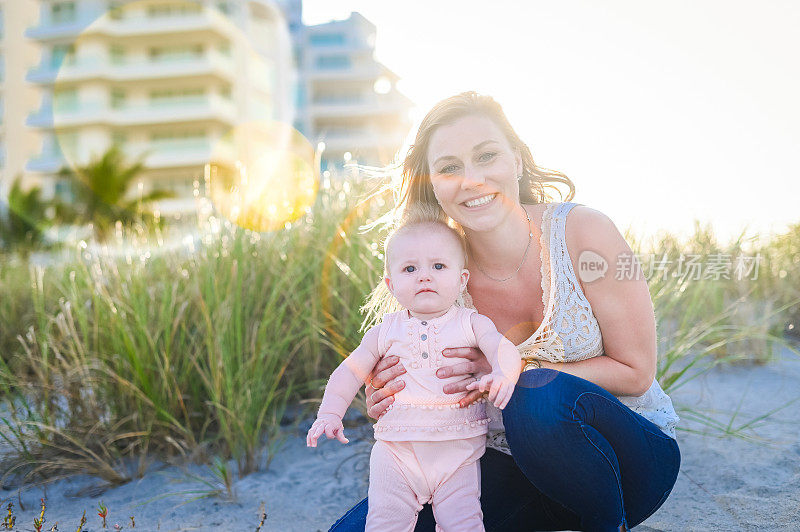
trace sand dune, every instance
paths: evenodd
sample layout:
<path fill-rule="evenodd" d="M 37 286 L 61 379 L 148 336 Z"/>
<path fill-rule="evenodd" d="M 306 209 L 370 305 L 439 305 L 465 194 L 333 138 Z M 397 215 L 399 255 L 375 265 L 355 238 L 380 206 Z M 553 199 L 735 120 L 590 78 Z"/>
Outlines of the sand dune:
<path fill-rule="evenodd" d="M 635 530 L 691 531 L 800 530 L 800 384 L 800 359 L 786 349 L 778 362 L 763 367 L 737 366 L 716 369 L 671 394 L 676 407 L 686 406 L 701 410 L 726 426 L 741 427 L 766 412 L 786 406 L 768 418 L 742 431 L 751 439 L 723 438 L 678 431 L 682 460 L 681 472 L 672 494 L 663 507 Z M 201 483 L 190 479 L 178 468 L 153 466 L 144 478 L 99 494 L 75 496 L 97 482 L 81 476 L 51 484 L 46 490 L 31 487 L 20 495 L 26 511 L 19 511 L 16 490 L 2 492 L 4 510 L 8 499 L 14 500 L 18 528 L 32 530 L 32 518 L 38 514 L 40 497 L 47 495 L 47 531 L 58 520 L 59 530 L 75 530 L 84 508 L 89 522 L 85 530 L 100 531 L 100 521 L 94 510 L 101 499 L 109 509 L 109 529 L 116 522 L 130 529 L 129 515 L 134 515 L 139 530 L 255 530 L 260 503 L 265 503 L 268 516 L 263 530 L 288 532 L 325 530 L 353 504 L 366 494 L 371 431 L 369 423 L 345 429 L 352 443 L 345 445 L 325 440 L 317 449 L 305 448 L 304 430 L 310 424 L 308 419 L 288 441 L 267 472 L 255 473 L 235 482 L 235 502 L 213 497 L 182 504 L 196 495 L 186 491 L 209 489 Z M 683 416 L 680 429 L 709 430 Z M 205 467 L 191 467 L 188 472 L 208 476 Z"/>

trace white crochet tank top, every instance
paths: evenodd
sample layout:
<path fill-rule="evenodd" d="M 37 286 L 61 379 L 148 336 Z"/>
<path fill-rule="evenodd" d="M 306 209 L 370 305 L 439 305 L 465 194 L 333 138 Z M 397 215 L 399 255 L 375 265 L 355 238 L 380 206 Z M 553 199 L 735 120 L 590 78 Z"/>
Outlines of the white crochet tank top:
<path fill-rule="evenodd" d="M 542 216 L 540 243 L 542 300 L 545 311 L 542 322 L 534 334 L 517 346 L 522 356 L 554 362 L 573 362 L 604 355 L 599 325 L 576 277 L 567 248 L 565 236 L 566 219 L 570 209 L 579 204 L 568 202 L 548 204 Z M 675 425 L 679 419 L 669 398 L 655 379 L 646 393 L 638 397 L 624 396 L 617 397 L 621 402 L 659 427 L 666 434 L 675 439 Z M 487 413 L 491 418 L 487 446 L 511 455 L 506 440 L 501 411 L 487 402 Z M 471 296 L 465 291 L 460 303 L 469 308 L 474 308 Z"/>

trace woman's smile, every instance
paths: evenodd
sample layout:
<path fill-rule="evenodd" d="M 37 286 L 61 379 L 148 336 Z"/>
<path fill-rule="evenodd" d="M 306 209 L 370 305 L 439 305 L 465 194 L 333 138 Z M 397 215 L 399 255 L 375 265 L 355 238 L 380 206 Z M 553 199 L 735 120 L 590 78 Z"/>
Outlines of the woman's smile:
<path fill-rule="evenodd" d="M 483 206 L 488 204 L 494 200 L 498 193 L 494 193 L 490 194 L 486 194 L 466 201 L 461 204 L 469 208 L 475 208 Z"/>
<path fill-rule="evenodd" d="M 443 210 L 466 230 L 482 231 L 499 228 L 510 213 L 518 209 L 519 199 L 519 182 L 517 177 L 522 171 L 522 164 L 519 153 L 513 149 L 501 131 L 491 119 L 482 116 L 468 115 L 450 124 L 440 126 L 432 135 L 427 155 L 431 184 L 435 195 Z"/>

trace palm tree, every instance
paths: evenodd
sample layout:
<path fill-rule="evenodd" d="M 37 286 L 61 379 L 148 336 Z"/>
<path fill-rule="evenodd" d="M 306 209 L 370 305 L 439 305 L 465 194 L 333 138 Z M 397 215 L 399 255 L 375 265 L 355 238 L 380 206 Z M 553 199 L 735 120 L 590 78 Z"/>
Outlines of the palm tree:
<path fill-rule="evenodd" d="M 47 224 L 46 210 L 49 205 L 41 199 L 41 189 L 37 186 L 32 187 L 26 191 L 22 190 L 21 177 L 17 176 L 8 193 L 8 211 L 6 217 L 0 217 L 0 242 L 4 248 L 9 248 L 15 245 L 22 245 L 21 250 L 25 253 L 37 245 L 41 244 L 44 239 L 44 229 Z"/>
<path fill-rule="evenodd" d="M 85 166 L 79 167 L 74 170 L 67 168 L 61 169 L 60 176 L 72 178 L 75 199 L 73 203 L 71 217 L 84 222 L 89 222 L 93 224 L 98 238 L 102 240 L 107 236 L 118 221 L 125 225 L 130 225 L 138 219 L 153 218 L 152 213 L 144 208 L 144 204 L 175 196 L 171 191 L 156 189 L 131 200 L 129 192 L 132 185 L 145 168 L 143 158 L 128 164 L 122 151 L 117 145 L 113 145 L 104 153 Z"/>

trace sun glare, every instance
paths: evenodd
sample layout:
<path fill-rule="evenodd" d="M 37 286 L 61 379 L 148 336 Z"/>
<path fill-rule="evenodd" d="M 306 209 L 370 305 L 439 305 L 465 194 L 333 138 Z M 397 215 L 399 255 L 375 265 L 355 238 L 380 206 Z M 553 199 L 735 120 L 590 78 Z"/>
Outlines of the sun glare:
<path fill-rule="evenodd" d="M 216 209 L 232 222 L 244 228 L 257 231 L 269 231 L 280 229 L 299 218 L 313 202 L 317 191 L 317 181 L 315 171 L 315 151 L 305 137 L 288 125 L 278 122 L 256 122 L 239 125 L 222 138 L 212 154 L 212 162 L 206 168 L 206 178 L 211 199 Z"/>

